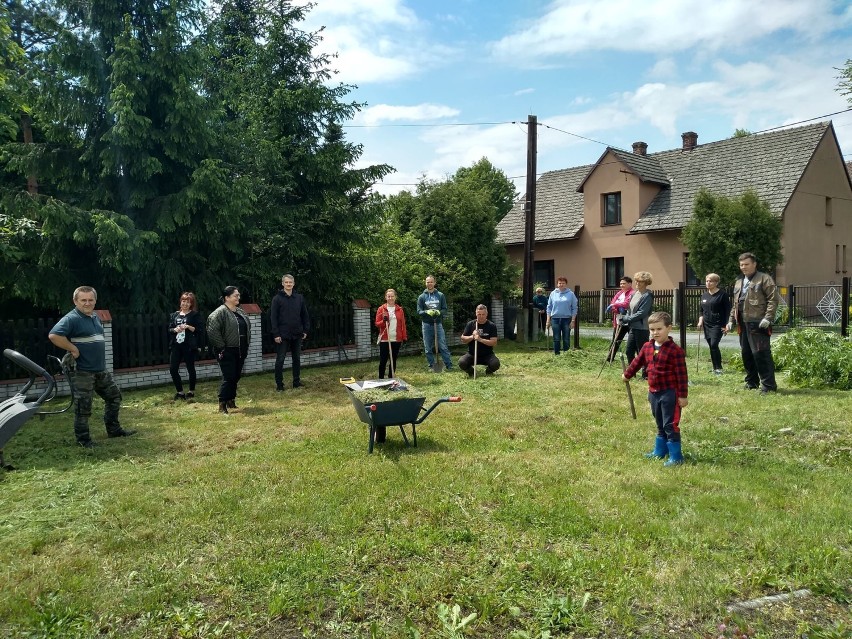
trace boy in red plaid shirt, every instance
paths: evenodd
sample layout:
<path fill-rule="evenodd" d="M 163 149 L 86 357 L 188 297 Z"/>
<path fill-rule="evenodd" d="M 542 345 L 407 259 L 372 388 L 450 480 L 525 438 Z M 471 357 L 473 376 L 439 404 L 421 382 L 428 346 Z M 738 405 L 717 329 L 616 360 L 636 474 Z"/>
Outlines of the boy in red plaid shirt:
<path fill-rule="evenodd" d="M 649 391 L 648 398 L 658 431 L 654 450 L 645 456 L 652 459 L 663 459 L 669 457 L 664 466 L 680 465 L 683 461 L 681 450 L 681 435 L 679 427 L 681 409 L 687 406 L 688 385 L 687 370 L 684 351 L 669 336 L 672 325 L 671 315 L 665 312 L 656 312 L 651 314 L 648 320 L 650 340 L 644 344 L 639 352 L 624 372 L 623 379 L 628 382 L 642 367 L 647 367 Z"/>

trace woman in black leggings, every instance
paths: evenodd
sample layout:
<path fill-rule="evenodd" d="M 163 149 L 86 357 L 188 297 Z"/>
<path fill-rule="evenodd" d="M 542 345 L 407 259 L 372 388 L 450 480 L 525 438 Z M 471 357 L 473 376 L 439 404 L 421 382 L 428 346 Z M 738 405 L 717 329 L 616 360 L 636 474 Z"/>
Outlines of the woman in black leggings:
<path fill-rule="evenodd" d="M 176 389 L 174 400 L 184 400 L 193 398 L 196 385 L 196 375 L 195 364 L 198 342 L 197 334 L 201 326 L 201 318 L 197 308 L 197 301 L 193 292 L 183 292 L 180 298 L 178 310 L 171 314 L 168 327 L 170 356 L 170 373 Z M 189 391 L 185 394 L 179 369 L 181 361 L 185 363 L 189 380 Z"/>
<path fill-rule="evenodd" d="M 731 302 L 727 292 L 719 288 L 720 276 L 714 273 L 709 273 L 705 279 L 706 290 L 701 299 L 701 315 L 698 320 L 697 325 L 699 329 L 703 329 L 705 339 L 709 347 L 712 365 L 714 374 L 722 374 L 722 356 L 719 346 L 731 309 Z"/>

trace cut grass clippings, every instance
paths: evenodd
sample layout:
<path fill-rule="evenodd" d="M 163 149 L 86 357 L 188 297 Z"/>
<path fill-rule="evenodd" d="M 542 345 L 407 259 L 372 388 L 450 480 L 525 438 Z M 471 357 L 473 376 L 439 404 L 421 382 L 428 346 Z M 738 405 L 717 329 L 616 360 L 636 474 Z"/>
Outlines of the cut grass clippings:
<path fill-rule="evenodd" d="M 271 373 L 243 378 L 234 414 L 217 415 L 216 382 L 200 384 L 195 402 L 172 402 L 169 387 L 124 393 L 122 426 L 140 430 L 133 438 L 108 440 L 98 423 L 103 405 L 96 401 L 92 424 L 97 447 L 92 452 L 73 446 L 72 415 L 30 421 L 4 450 L 18 470 L 0 476 L 0 637 L 388 637 L 717 637 L 719 623 L 747 625 L 752 637 L 849 637 L 852 561 L 849 396 L 846 392 L 790 389 L 779 375 L 780 393 L 766 397 L 742 390 L 742 375 L 731 371 L 717 377 L 690 362 L 690 403 L 683 413 L 683 448 L 687 464 L 673 469 L 643 458 L 656 435 L 641 382 L 632 381 L 639 419 L 631 420 L 617 362 L 597 377 L 608 341 L 588 339 L 583 349 L 558 356 L 503 341 L 496 349 L 504 365 L 496 375 L 472 380 L 462 373 L 426 374 L 422 357 L 400 358 L 398 374 L 426 396 L 426 406 L 447 395 L 462 395 L 461 404 L 441 404 L 418 429 L 418 448 L 406 447 L 394 428 L 369 456 L 367 427 L 358 419 L 339 377 L 373 378 L 374 361 L 303 370 L 305 388 L 276 393 Z M 728 604 L 801 589 L 811 590 L 812 597 L 731 619 Z"/>

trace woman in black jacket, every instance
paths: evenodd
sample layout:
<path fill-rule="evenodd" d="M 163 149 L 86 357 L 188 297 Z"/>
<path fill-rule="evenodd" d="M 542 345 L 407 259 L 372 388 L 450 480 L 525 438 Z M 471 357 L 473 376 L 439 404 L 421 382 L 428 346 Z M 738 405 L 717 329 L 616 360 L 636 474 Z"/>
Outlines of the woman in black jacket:
<path fill-rule="evenodd" d="M 174 400 L 184 400 L 193 398 L 196 384 L 196 377 L 195 362 L 197 351 L 198 339 L 196 334 L 201 325 L 201 318 L 197 308 L 197 301 L 193 292 L 183 292 L 180 298 L 178 310 L 171 314 L 168 325 L 170 357 L 170 373 L 176 389 Z M 189 378 L 189 390 L 185 395 L 179 369 L 181 361 L 185 363 Z"/>
<path fill-rule="evenodd" d="M 701 299 L 701 314 L 696 327 L 703 329 L 704 335 L 709 347 L 712 365 L 714 374 L 722 374 L 722 357 L 719 345 L 731 310 L 731 301 L 726 291 L 719 288 L 720 276 L 714 273 L 710 273 L 705 277 L 706 290 Z"/>

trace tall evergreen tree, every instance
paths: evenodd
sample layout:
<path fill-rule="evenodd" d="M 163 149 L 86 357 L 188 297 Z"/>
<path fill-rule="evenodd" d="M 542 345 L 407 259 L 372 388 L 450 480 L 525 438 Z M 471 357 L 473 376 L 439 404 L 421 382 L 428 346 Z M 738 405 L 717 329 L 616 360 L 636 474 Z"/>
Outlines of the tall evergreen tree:
<path fill-rule="evenodd" d="M 348 283 L 341 279 L 340 260 L 349 242 L 361 242 L 370 221 L 366 204 L 369 186 L 392 170 L 387 164 L 354 169 L 363 149 L 345 140 L 340 123 L 354 115 L 360 104 L 344 101 L 352 87 L 345 85 L 330 85 L 329 58 L 313 54 L 319 35 L 299 29 L 305 9 L 282 0 L 262 4 L 231 0 L 222 4 L 211 31 L 215 65 L 208 85 L 216 101 L 222 104 L 222 126 L 233 149 L 248 149 L 233 158 L 245 175 L 250 176 L 255 197 L 253 223 L 247 238 L 252 251 L 251 259 L 239 268 L 241 275 L 259 287 L 274 287 L 284 270 L 297 272 L 302 290 L 326 294 L 346 293 Z"/>

